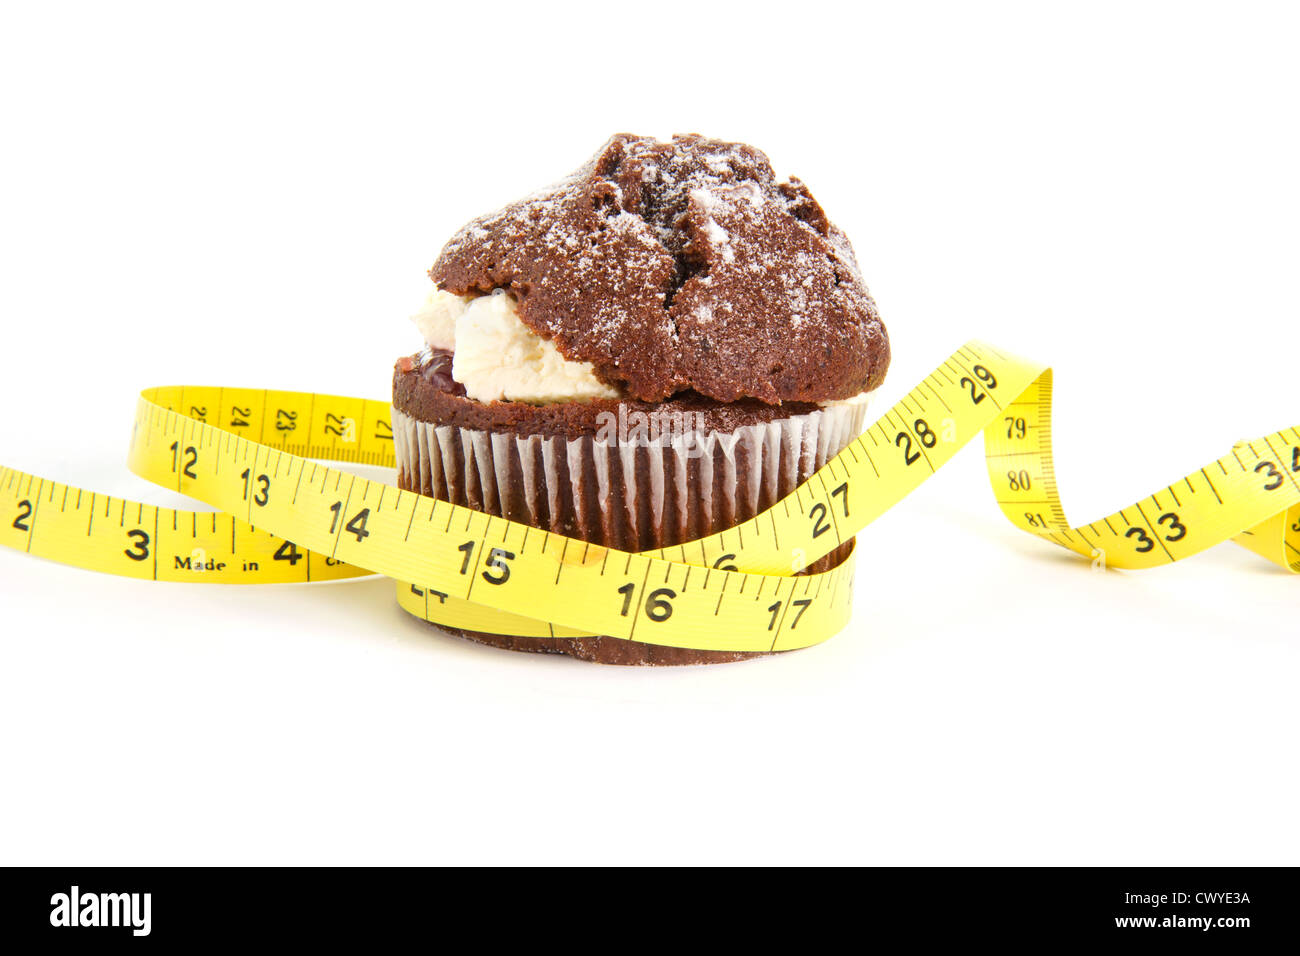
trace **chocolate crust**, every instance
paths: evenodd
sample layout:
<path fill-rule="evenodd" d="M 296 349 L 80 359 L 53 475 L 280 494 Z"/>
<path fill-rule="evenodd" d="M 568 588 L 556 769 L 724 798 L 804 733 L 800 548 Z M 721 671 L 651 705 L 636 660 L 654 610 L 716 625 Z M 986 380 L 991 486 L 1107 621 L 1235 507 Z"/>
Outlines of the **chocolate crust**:
<path fill-rule="evenodd" d="M 426 379 L 413 359 L 404 357 L 395 364 L 393 384 L 393 406 L 418 421 L 491 431 L 574 438 L 594 434 L 600 426 L 603 416 L 636 413 L 667 415 L 689 412 L 702 417 L 695 420 L 711 431 L 731 431 L 742 426 L 768 422 L 817 410 L 813 403 L 790 403 L 777 407 L 750 398 L 723 404 L 695 393 L 683 393 L 666 402 L 651 403 L 619 399 L 598 399 L 538 405 L 509 401 L 482 403 L 454 393 Z"/>
<path fill-rule="evenodd" d="M 891 359 L 887 336 L 846 236 L 830 222 L 805 185 L 796 179 L 778 183 L 766 155 L 753 147 L 690 135 L 664 142 L 622 133 L 611 138 L 587 164 L 558 184 L 467 224 L 446 244 L 429 274 L 440 288 L 458 294 L 483 294 L 502 287 L 515 296 L 521 321 L 556 346 L 569 360 L 592 362 L 597 377 L 638 401 L 656 402 L 686 390 L 724 403 L 750 399 L 769 404 L 845 399 L 878 386 Z"/>

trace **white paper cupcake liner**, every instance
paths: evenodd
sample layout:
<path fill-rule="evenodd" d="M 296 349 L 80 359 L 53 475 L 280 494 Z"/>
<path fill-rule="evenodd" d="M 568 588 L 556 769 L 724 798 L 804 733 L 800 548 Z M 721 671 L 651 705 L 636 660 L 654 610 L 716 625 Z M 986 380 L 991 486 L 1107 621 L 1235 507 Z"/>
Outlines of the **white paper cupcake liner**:
<path fill-rule="evenodd" d="M 786 496 L 861 433 L 866 418 L 866 402 L 861 399 L 826 405 L 816 411 L 726 431 L 694 432 L 670 440 L 650 441 L 587 436 L 572 438 L 490 431 L 420 422 L 394 408 L 392 417 L 400 487 L 551 531 L 626 550 L 649 550 L 681 543 L 742 523 Z"/>

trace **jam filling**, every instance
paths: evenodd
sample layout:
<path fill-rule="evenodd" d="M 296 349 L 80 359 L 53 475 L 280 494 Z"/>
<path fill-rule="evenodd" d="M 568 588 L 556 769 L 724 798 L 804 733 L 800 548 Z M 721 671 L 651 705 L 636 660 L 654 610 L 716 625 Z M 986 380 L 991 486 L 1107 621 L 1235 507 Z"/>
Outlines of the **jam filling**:
<path fill-rule="evenodd" d="M 441 392 L 463 398 L 467 394 L 464 385 L 454 380 L 452 373 L 454 355 L 452 351 L 425 347 L 423 351 L 412 357 L 402 357 L 397 364 L 403 373 L 418 370 L 423 380 Z"/>

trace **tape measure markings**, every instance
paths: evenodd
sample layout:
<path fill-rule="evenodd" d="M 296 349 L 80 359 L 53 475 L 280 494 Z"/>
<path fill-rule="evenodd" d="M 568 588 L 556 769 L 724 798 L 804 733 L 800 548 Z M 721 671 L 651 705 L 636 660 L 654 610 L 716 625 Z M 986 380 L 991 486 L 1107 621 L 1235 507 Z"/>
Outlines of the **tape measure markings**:
<path fill-rule="evenodd" d="M 369 568 L 399 578 L 398 601 L 408 611 L 449 626 L 547 637 L 600 633 L 669 645 L 725 650 L 760 650 L 802 646 L 828 637 L 848 619 L 854 557 L 827 573 L 792 577 L 790 573 L 824 556 L 919 486 L 980 430 L 985 434 L 987 465 L 999 506 L 1015 525 L 1068 549 L 1127 568 L 1173 562 L 1230 536 L 1293 571 L 1300 532 L 1300 443 L 1286 463 L 1283 432 L 1260 440 L 1273 457 L 1246 443 L 1257 464 L 1252 473 L 1237 453 L 1235 477 L 1221 458 L 1222 488 L 1200 470 L 1217 503 L 1182 502 L 1168 485 L 1175 509 L 1166 510 L 1157 493 L 1132 506 L 1140 522 L 1131 522 L 1125 510 L 1089 525 L 1093 539 L 1068 525 L 1059 501 L 1051 453 L 1051 371 L 972 342 L 956 352 L 804 484 L 740 526 L 688 543 L 635 556 L 544 531 L 538 547 L 529 527 L 417 495 L 306 460 L 300 453 L 342 461 L 392 464 L 392 427 L 387 402 L 265 390 L 174 387 L 143 392 L 133 433 L 130 467 L 146 478 L 208 502 L 224 513 L 201 535 L 196 513 L 190 512 L 192 556 L 204 559 L 201 572 L 181 556 L 180 512 L 173 510 L 170 533 L 158 507 L 140 505 L 127 541 L 94 527 L 94 493 L 80 551 L 69 544 L 65 514 L 81 519 L 82 491 L 69 512 L 70 486 L 49 483 L 50 505 L 61 488 L 62 504 L 40 512 L 42 536 L 35 535 L 36 516 L 47 482 L 40 478 L 34 503 L 12 491 L 27 476 L 27 496 L 35 478 L 10 470 L 5 492 L 32 509 L 0 534 L 3 543 L 19 546 L 11 531 L 25 531 L 24 551 L 139 578 L 149 557 L 151 577 L 170 580 L 282 581 L 357 575 Z M 225 521 L 231 536 L 227 554 L 212 540 Z M 610 554 L 624 556 L 622 574 L 611 572 Z M 122 501 L 119 528 L 126 531 L 127 502 Z M 1194 473 L 1183 479 L 1192 497 Z M 694 567 L 705 570 L 691 587 Z"/>

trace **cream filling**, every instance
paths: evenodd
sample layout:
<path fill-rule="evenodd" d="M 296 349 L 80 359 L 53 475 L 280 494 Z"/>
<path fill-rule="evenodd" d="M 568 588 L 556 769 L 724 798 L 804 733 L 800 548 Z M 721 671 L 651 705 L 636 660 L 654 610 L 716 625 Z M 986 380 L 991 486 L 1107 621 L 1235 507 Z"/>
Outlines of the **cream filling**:
<path fill-rule="evenodd" d="M 466 309 L 473 297 L 459 296 L 435 288 L 427 296 L 424 304 L 419 311 L 410 317 L 424 340 L 431 348 L 449 351 L 453 351 L 455 347 L 455 321 Z"/>
<path fill-rule="evenodd" d="M 411 317 L 429 347 L 453 352 L 452 378 L 464 386 L 468 397 L 481 402 L 508 400 L 541 404 L 593 398 L 616 398 L 621 393 L 596 379 L 592 363 L 566 360 L 550 340 L 543 339 L 520 322 L 513 298 L 502 289 L 485 296 L 466 297 L 434 289 L 422 309 Z"/>
<path fill-rule="evenodd" d="M 863 391 L 847 399 L 822 401 L 818 403 L 819 407 L 826 408 L 830 408 L 843 407 L 852 409 L 859 407 L 866 409 L 871 403 L 872 397 L 875 393 Z"/>

